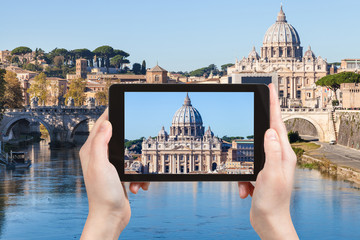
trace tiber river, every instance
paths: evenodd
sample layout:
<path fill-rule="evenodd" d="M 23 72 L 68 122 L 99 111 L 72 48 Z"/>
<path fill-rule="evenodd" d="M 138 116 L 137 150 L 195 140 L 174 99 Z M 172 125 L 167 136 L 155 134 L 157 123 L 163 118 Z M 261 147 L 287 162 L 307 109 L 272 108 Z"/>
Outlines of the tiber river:
<path fill-rule="evenodd" d="M 0 239 L 79 239 L 87 214 L 88 204 L 78 154 L 78 149 L 49 150 L 46 142 L 29 146 L 25 149 L 33 161 L 32 167 L 25 171 L 6 171 L 3 167 L 0 171 Z M 243 200 L 239 199 L 237 184 L 233 182 L 195 182 L 193 183 L 152 183 L 148 192 L 141 191 L 138 195 L 130 194 L 130 201 L 132 209 L 132 219 L 120 238 L 124 239 L 259 239 L 249 223 L 250 199 Z M 319 172 L 312 170 L 297 169 L 291 211 L 296 229 L 301 239 L 360 239 L 360 189 L 346 182 L 333 180 L 322 176 Z"/>

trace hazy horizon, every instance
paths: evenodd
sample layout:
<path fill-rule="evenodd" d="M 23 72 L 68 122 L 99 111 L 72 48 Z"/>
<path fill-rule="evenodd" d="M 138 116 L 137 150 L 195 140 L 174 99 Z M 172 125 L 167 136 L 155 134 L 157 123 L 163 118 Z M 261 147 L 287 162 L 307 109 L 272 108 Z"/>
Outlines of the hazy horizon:
<path fill-rule="evenodd" d="M 100 2 L 89 0 L 70 1 L 65 0 L 57 4 L 45 0 L 31 1 L 4 1 L 1 9 L 6 9 L 0 16 L 3 23 L 2 32 L 6 33 L 0 40 L 0 50 L 11 50 L 19 46 L 27 46 L 33 49 L 42 48 L 47 52 L 57 47 L 69 49 L 86 48 L 93 50 L 100 45 L 109 45 L 117 49 L 121 49 L 129 53 L 131 64 L 145 60 L 148 67 L 153 67 L 157 63 L 168 71 L 190 71 L 213 63 L 219 67 L 223 64 L 234 63 L 236 58 L 241 58 L 248 55 L 254 45 L 259 53 L 266 30 L 275 22 L 280 8 L 280 1 L 271 1 L 261 0 L 249 2 L 231 0 L 217 1 L 184 1 L 178 2 L 161 0 L 147 1 L 143 0 L 135 1 L 121 1 L 109 0 Z M 339 1 L 329 0 L 311 1 L 283 1 L 283 7 L 288 21 L 298 32 L 305 52 L 309 44 L 317 57 L 321 56 L 330 62 L 339 61 L 345 58 L 359 58 L 360 50 L 358 43 L 360 32 L 356 30 L 359 24 L 354 19 L 360 7 L 360 1 L 352 0 Z"/>

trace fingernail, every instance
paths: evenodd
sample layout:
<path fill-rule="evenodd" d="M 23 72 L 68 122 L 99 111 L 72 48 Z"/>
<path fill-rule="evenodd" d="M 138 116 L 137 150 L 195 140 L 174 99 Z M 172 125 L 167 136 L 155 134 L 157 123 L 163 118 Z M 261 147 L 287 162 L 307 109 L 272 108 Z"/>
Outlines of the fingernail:
<path fill-rule="evenodd" d="M 271 129 L 269 129 L 266 133 L 266 138 L 269 140 L 273 141 L 277 141 L 277 134 L 275 130 Z"/>

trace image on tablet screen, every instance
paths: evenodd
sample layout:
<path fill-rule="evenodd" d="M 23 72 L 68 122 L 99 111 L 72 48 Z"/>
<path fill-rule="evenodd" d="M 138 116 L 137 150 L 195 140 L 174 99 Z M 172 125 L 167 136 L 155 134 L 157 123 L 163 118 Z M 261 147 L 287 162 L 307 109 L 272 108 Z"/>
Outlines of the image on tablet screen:
<path fill-rule="evenodd" d="M 254 174 L 254 93 L 250 92 L 125 92 L 125 133 L 124 160 L 125 174 Z"/>

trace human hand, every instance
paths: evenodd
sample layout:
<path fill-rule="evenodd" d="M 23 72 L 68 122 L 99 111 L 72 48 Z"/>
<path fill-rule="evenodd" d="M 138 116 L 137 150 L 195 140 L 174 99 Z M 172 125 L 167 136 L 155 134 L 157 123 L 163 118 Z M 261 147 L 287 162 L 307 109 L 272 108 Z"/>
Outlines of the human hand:
<path fill-rule="evenodd" d="M 127 194 L 124 186 L 121 182 L 118 174 L 115 168 L 108 160 L 108 143 L 112 135 L 112 128 L 111 124 L 108 120 L 108 110 L 106 110 L 96 122 L 87 140 L 80 150 L 80 157 L 82 168 L 89 204 L 89 211 L 85 226 L 82 234 L 81 239 L 117 239 L 130 220 L 131 212 Z M 140 188 L 147 190 L 150 183 L 130 183 L 130 191 L 136 194 Z"/>
<path fill-rule="evenodd" d="M 252 206 L 250 212 L 250 220 L 254 229 L 262 239 L 298 239 L 297 235 L 290 216 L 290 201 L 294 178 L 294 174 L 296 163 L 296 156 L 292 149 L 288 140 L 286 128 L 281 117 L 281 112 L 276 90 L 273 84 L 270 84 L 270 128 L 265 135 L 264 144 L 266 159 L 264 167 L 257 176 L 255 187 L 250 182 L 239 182 L 238 184 L 240 197 L 244 199 L 250 194 L 252 197 Z"/>

